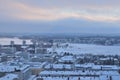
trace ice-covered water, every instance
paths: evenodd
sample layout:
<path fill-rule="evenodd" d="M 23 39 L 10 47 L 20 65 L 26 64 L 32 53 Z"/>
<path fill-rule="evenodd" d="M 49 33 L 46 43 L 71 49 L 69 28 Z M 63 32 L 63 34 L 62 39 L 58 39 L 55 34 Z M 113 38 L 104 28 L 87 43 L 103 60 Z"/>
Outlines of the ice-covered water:
<path fill-rule="evenodd" d="M 63 52 L 69 52 L 75 54 L 86 54 L 84 53 L 90 54 L 88 53 L 97 54 L 101 54 L 108 55 L 109 54 L 114 55 L 118 54 L 116 55 L 120 55 L 120 46 L 106 46 L 100 45 L 86 44 L 69 44 L 69 47 L 67 48 L 56 48 L 56 51 L 60 53 Z"/>

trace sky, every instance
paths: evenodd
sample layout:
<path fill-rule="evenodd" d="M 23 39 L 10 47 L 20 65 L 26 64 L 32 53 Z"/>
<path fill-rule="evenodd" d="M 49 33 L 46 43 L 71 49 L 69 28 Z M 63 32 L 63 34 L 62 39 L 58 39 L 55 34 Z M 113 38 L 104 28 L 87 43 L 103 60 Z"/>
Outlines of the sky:
<path fill-rule="evenodd" d="M 0 0 L 0 32 L 3 33 L 92 33 L 96 34 L 105 33 L 109 34 L 113 33 L 117 34 L 120 33 L 120 0 Z"/>

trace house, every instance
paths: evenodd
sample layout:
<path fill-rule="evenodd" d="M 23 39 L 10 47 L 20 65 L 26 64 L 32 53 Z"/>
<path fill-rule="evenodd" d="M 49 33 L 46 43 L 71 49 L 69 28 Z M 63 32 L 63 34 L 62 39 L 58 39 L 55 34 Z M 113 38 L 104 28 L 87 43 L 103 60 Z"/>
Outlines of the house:
<path fill-rule="evenodd" d="M 4 73 L 6 77 L 9 72 L 9 74 L 13 74 L 17 75 L 18 80 L 28 80 L 31 76 L 32 73 L 31 72 L 29 65 L 27 65 L 21 64 L 17 62 L 9 63 L 11 62 L 4 64 L 0 64 L 0 73 Z M 7 78 L 6 80 L 8 80 Z"/>

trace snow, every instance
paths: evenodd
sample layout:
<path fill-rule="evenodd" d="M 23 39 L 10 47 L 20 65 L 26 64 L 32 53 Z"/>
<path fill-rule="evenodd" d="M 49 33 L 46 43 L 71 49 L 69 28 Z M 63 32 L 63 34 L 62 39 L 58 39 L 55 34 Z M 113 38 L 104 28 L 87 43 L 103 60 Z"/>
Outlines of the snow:
<path fill-rule="evenodd" d="M 50 69 L 50 65 L 51 66 L 55 69 L 61 69 L 66 68 L 67 69 L 71 69 L 71 65 L 65 64 L 52 64 L 54 65 L 48 64 L 49 65 L 45 66 L 46 69 Z"/>
<path fill-rule="evenodd" d="M 110 80 L 110 76 L 102 75 L 101 77 L 100 75 L 100 80 Z M 112 76 L 112 80 L 119 80 L 120 78 L 120 76 Z"/>
<path fill-rule="evenodd" d="M 69 80 L 79 80 L 79 79 L 80 78 L 80 80 L 101 80 L 98 78 L 100 77 L 69 77 Z M 43 77 L 42 76 L 43 80 L 68 80 L 68 77 Z M 36 78 L 35 80 L 37 80 Z"/>
<path fill-rule="evenodd" d="M 118 69 L 120 69 L 120 68 L 119 66 L 107 65 L 94 65 L 93 63 L 90 63 L 86 64 L 77 64 L 74 66 L 86 68 L 87 67 L 91 67 L 90 71 L 89 69 L 85 69 L 85 71 L 82 70 L 84 69 L 71 71 L 66 70 L 64 71 L 58 70 L 60 71 L 52 70 L 51 71 L 45 70 L 39 73 L 40 77 L 41 77 L 45 80 L 57 80 L 55 79 L 60 80 L 68 80 L 68 76 L 69 78 L 69 80 L 78 80 L 79 76 L 80 78 L 80 80 L 110 80 L 110 75 L 112 78 L 112 80 L 116 80 L 120 79 L 120 74 L 118 73 Z M 53 69 L 54 67 L 57 68 L 61 68 L 63 67 L 62 64 L 53 64 Z M 106 70 L 100 70 L 101 68 L 102 67 Z M 47 68 L 50 67 L 50 65 L 48 66 L 48 65 L 46 66 Z M 91 70 L 93 69 L 99 69 L 97 70 Z M 88 76 L 89 75 L 91 76 Z"/>
<path fill-rule="evenodd" d="M 89 55 L 89 53 L 96 54 L 111 55 L 117 55 L 115 54 L 120 55 L 120 46 L 108 46 L 100 45 L 86 44 L 77 44 L 69 43 L 69 47 L 67 48 L 56 48 L 56 51 L 60 54 L 62 52 L 67 52 L 75 54 L 84 54 L 88 53 Z M 52 51 L 52 49 L 47 49 L 50 51 Z"/>
<path fill-rule="evenodd" d="M 68 60 L 72 61 L 73 60 L 73 56 L 65 56 L 61 58 L 61 60 L 68 61 Z"/>
<path fill-rule="evenodd" d="M 86 74 L 93 75 L 111 75 L 120 76 L 118 72 L 116 71 L 91 71 L 87 70 L 83 72 L 84 71 L 81 70 L 77 71 L 43 71 L 39 74 L 44 76 L 47 75 L 65 75 L 63 76 L 74 75 L 78 76 L 81 75 L 88 75 Z"/>
<path fill-rule="evenodd" d="M 16 45 L 17 44 L 22 44 L 23 40 L 18 38 L 0 38 L 0 44 L 3 45 L 9 45 L 11 41 L 14 41 Z M 28 39 L 24 41 L 26 41 L 26 44 L 32 44 L 31 40 Z"/>
<path fill-rule="evenodd" d="M 80 78 L 80 80 L 109 80 L 111 75 L 112 79 L 112 80 L 116 80 L 120 79 L 120 74 L 116 71 L 88 71 L 82 72 L 84 71 L 44 71 L 40 73 L 41 77 L 45 80 L 57 80 L 55 79 L 60 80 L 68 80 L 68 76 L 69 78 L 69 80 L 78 80 L 79 76 Z M 87 75 L 91 75 L 92 76 L 87 76 Z"/>
<path fill-rule="evenodd" d="M 95 65 L 91 63 L 87 64 L 88 63 L 84 64 L 75 64 L 75 67 L 78 68 L 90 68 L 94 70 L 100 70 L 102 66 L 102 70 L 116 70 L 116 71 L 120 69 L 120 67 L 115 65 Z"/>
<path fill-rule="evenodd" d="M 79 77 L 81 79 L 80 80 L 110 80 L 108 75 L 108 78 L 107 76 L 93 77 L 80 77 L 81 76 L 77 77 L 69 77 L 69 80 L 79 80 Z M 68 77 L 43 77 L 42 76 L 43 80 L 68 80 Z M 120 76 L 112 76 L 112 80 L 119 80 L 120 78 Z M 38 79 L 33 79 L 36 80 Z"/>
<path fill-rule="evenodd" d="M 29 69 L 26 69 L 30 64 L 31 68 L 42 68 L 46 64 L 45 69 L 50 69 L 50 70 L 45 70 L 39 73 L 39 77 L 41 77 L 45 80 L 68 80 L 68 76 L 69 78 L 69 80 L 78 80 L 80 77 L 80 80 L 110 80 L 110 75 L 112 78 L 112 80 L 119 80 L 120 78 L 120 73 L 119 75 L 118 71 L 120 68 L 119 66 L 111 65 L 96 65 L 92 63 L 80 64 L 75 64 L 75 67 L 73 64 L 73 66 L 69 64 L 55 64 L 53 63 L 49 64 L 46 62 L 42 63 L 38 62 L 27 62 L 28 65 L 23 64 L 21 65 L 16 65 L 4 64 L 0 63 L 0 72 L 11 73 L 15 71 L 16 70 L 23 70 L 23 72 L 27 72 L 25 71 Z M 72 44 L 72 43 L 68 45 L 70 46 L 66 48 L 64 47 L 60 48 L 56 48 L 56 52 L 57 50 L 58 54 L 61 54 L 63 52 L 67 52 L 75 54 L 83 54 L 88 53 L 97 54 L 101 54 L 105 55 L 112 54 L 112 55 L 119 54 L 120 50 L 120 46 L 104 46 L 100 45 L 86 44 Z M 6 45 L 10 44 L 10 41 L 15 41 L 15 44 L 22 44 L 22 42 L 23 40 L 16 38 L 0 38 L 0 44 L 2 44 Z M 12 79 L 17 78 L 19 77 L 15 74 L 8 74 L 5 76 L 0 78 L 0 80 L 14 80 Z M 70 56 L 64 56 L 58 59 L 60 61 L 75 61 L 74 56 L 68 55 Z M 51 56 L 53 54 L 44 54 L 42 55 L 40 54 L 41 57 L 47 56 Z M 35 78 L 34 80 L 36 80 L 38 79 L 33 76 L 31 75 L 31 78 L 28 80 L 32 80 L 33 77 Z M 110 58 L 108 58 L 102 58 L 99 60 L 106 60 Z M 71 70 L 74 68 L 82 68 L 78 70 Z M 27 43 L 31 44 L 30 40 L 29 39 Z M 54 49 L 50 48 L 49 47 L 49 51 L 51 51 Z M 78 58 L 83 58 L 83 56 L 80 57 L 76 56 Z M 21 46 L 24 48 L 26 48 L 26 46 Z M 64 68 L 67 70 L 60 70 Z M 19 52 L 15 53 L 17 54 L 21 53 Z M 37 55 L 33 57 L 38 57 L 38 55 Z M 53 69 L 51 71 L 51 67 L 51 65 Z M 82 70 L 85 69 L 85 71 Z M 101 69 L 102 66 L 102 71 Z M 91 69 L 86 69 L 89 68 Z M 116 58 L 115 60 L 117 60 Z M 89 75 L 91 76 L 88 76 Z M 96 77 L 93 77 L 94 76 Z"/>
<path fill-rule="evenodd" d="M 8 65 L 0 64 L 0 72 L 14 72 L 16 70 L 14 69 L 19 70 L 23 70 L 27 67 L 29 66 L 27 65 L 18 66 L 14 66 Z"/>
<path fill-rule="evenodd" d="M 15 74 L 7 74 L 7 75 L 1 78 L 0 79 L 1 80 L 12 80 L 16 78 L 17 78 L 19 77 Z"/>

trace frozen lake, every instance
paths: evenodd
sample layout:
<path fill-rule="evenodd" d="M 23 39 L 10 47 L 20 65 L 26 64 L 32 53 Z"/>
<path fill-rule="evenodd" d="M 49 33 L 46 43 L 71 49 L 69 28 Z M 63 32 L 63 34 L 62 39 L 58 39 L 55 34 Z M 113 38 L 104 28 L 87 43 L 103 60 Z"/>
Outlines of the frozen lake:
<path fill-rule="evenodd" d="M 86 44 L 69 44 L 69 47 L 67 48 L 56 48 L 56 51 L 60 53 L 63 52 L 69 52 L 75 54 L 83 54 L 87 53 L 90 54 L 88 53 L 96 54 L 100 54 L 109 55 L 107 54 L 116 55 L 116 54 L 120 55 L 120 46 L 104 46 L 100 45 Z"/>

